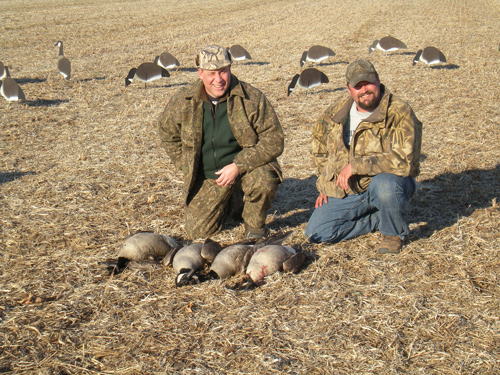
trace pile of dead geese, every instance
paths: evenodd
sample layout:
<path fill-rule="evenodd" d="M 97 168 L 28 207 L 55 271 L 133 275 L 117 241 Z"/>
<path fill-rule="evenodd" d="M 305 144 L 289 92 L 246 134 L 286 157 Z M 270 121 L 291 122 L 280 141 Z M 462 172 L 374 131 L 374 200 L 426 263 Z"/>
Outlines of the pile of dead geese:
<path fill-rule="evenodd" d="M 297 250 L 293 247 L 281 245 L 293 232 L 279 232 L 257 241 L 253 240 L 244 241 L 224 247 L 211 239 L 207 239 L 202 243 L 192 243 L 181 245 L 172 237 L 167 235 L 148 232 L 139 232 L 131 236 L 121 245 L 116 259 L 100 262 L 112 274 L 118 274 L 122 272 L 129 266 L 130 262 L 153 261 L 159 262 L 163 261 L 164 266 L 172 266 L 176 276 L 175 283 L 177 287 L 195 284 L 205 281 L 216 279 L 226 279 L 234 276 L 243 275 L 238 284 L 237 288 L 247 288 L 262 285 L 265 277 L 278 272 L 298 272 L 305 260 L 305 254 L 299 246 Z"/>

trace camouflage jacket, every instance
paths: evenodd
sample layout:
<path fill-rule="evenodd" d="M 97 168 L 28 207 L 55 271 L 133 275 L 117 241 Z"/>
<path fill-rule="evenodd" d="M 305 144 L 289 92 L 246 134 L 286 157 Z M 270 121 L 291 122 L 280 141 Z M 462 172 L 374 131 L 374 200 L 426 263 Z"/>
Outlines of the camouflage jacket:
<path fill-rule="evenodd" d="M 347 194 L 358 194 L 366 190 L 373 176 L 383 173 L 390 173 L 400 176 L 410 176 L 415 177 L 419 174 L 422 125 L 409 105 L 390 93 L 388 89 L 381 85 L 382 97 L 378 106 L 371 115 L 360 123 L 353 135 L 350 148 L 346 147 L 343 140 L 343 129 L 348 117 L 353 100 L 350 96 L 330 106 L 314 125 L 313 131 L 312 152 L 318 171 L 317 190 L 329 197 L 342 198 Z M 349 181 L 349 189 L 345 192 L 340 186 L 336 186 L 337 176 L 347 163 L 351 163 L 352 175 Z"/>
<path fill-rule="evenodd" d="M 281 173 L 279 165 L 276 159 L 283 151 L 284 145 L 284 133 L 277 116 L 272 106 L 263 93 L 249 84 L 239 81 L 237 77 L 232 74 L 229 94 L 227 98 L 227 109 L 230 127 L 238 143 L 243 149 L 235 156 L 234 161 L 241 175 L 265 164 L 271 164 L 281 178 Z M 172 96 L 159 119 L 159 135 L 163 146 L 176 168 L 182 171 L 184 176 L 184 199 L 186 199 L 194 184 L 201 154 L 201 150 L 203 119 L 203 110 L 202 81 L 198 79 L 192 84 L 180 90 Z"/>

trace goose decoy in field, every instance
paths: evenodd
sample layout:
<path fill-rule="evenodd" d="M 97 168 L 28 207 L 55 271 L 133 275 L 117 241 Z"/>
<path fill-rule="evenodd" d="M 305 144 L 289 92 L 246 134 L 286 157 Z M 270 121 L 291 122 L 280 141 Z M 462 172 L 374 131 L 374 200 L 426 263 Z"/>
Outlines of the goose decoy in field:
<path fill-rule="evenodd" d="M 319 45 L 315 45 L 310 47 L 308 51 L 304 51 L 301 57 L 300 62 L 301 67 L 308 61 L 315 62 L 313 63 L 318 63 L 322 61 L 331 57 L 335 56 L 335 52 L 331 49 L 327 47 Z"/>
<path fill-rule="evenodd" d="M 179 62 L 173 55 L 168 52 L 165 52 L 155 57 L 154 63 L 165 69 L 172 69 L 180 66 Z"/>
<path fill-rule="evenodd" d="M 55 45 L 59 47 L 58 64 L 58 69 L 60 73 L 65 79 L 69 80 L 71 76 L 71 63 L 69 59 L 65 57 L 64 58 L 63 49 L 63 43 L 62 41 L 58 41 Z"/>
<path fill-rule="evenodd" d="M 199 243 L 195 243 L 185 246 L 178 250 L 173 259 L 172 266 L 176 275 L 176 286 L 183 286 L 197 283 L 200 282 L 196 273 L 204 268 L 206 264 L 211 264 L 219 252 L 221 248 L 217 242 L 207 239 L 203 244 Z"/>
<path fill-rule="evenodd" d="M 165 258 L 164 262 L 166 265 L 170 265 L 173 256 L 179 247 L 177 241 L 173 238 L 169 236 L 161 234 L 157 234 L 149 232 L 138 232 L 126 239 L 119 249 L 117 261 L 107 261 L 99 263 L 104 264 L 111 273 L 116 274 L 121 273 L 127 266 L 130 261 L 139 261 L 151 259 L 157 260 Z"/>
<path fill-rule="evenodd" d="M 369 48 L 369 53 L 370 53 L 376 49 L 379 49 L 386 53 L 395 51 L 401 49 L 405 49 L 407 48 L 406 44 L 401 41 L 398 39 L 391 36 L 388 36 L 384 37 L 379 40 L 375 40 Z"/>
<path fill-rule="evenodd" d="M 432 46 L 428 46 L 423 49 L 419 50 L 416 54 L 413 60 L 413 67 L 419 60 L 430 66 L 437 64 L 441 62 L 446 62 L 446 58 L 442 52 L 437 48 Z"/>
<path fill-rule="evenodd" d="M 8 67 L 4 65 L 4 72 L 2 80 L 0 82 L 0 94 L 8 101 L 25 100 L 25 96 L 23 91 L 16 81 L 10 77 L 10 73 Z"/>
<path fill-rule="evenodd" d="M 246 275 L 255 283 L 260 281 L 265 278 L 265 277 L 280 271 L 297 273 L 304 262 L 306 256 L 302 251 L 298 251 L 291 247 L 279 245 L 266 245 L 266 246 L 259 248 L 252 256 L 247 267 Z"/>
<path fill-rule="evenodd" d="M 289 231 L 290 232 L 279 232 L 260 240 L 253 244 L 244 242 L 231 245 L 222 249 L 215 258 L 211 266 L 208 274 L 208 278 L 213 279 L 225 279 L 235 275 L 242 274 L 245 270 L 251 258 L 255 251 L 264 246 L 271 244 L 279 245 L 293 232 Z"/>
<path fill-rule="evenodd" d="M 163 77 L 169 77 L 170 75 L 166 69 L 154 63 L 148 62 L 140 64 L 137 68 L 131 68 L 125 80 L 125 86 L 128 86 L 133 80 L 137 80 L 141 81 L 145 83 L 145 89 L 147 83 L 159 79 Z"/>
<path fill-rule="evenodd" d="M 0 93 L 7 101 L 11 101 L 24 100 L 26 99 L 23 91 L 15 80 L 11 78 L 4 78 L 0 83 Z"/>
<path fill-rule="evenodd" d="M 6 78 L 7 76 L 7 72 L 6 68 L 3 63 L 3 62 L 0 61 L 0 80 Z"/>
<path fill-rule="evenodd" d="M 295 75 L 292 80 L 288 87 L 287 96 L 289 96 L 294 89 L 296 85 L 307 90 L 308 89 L 315 87 L 323 83 L 328 83 L 329 81 L 328 77 L 322 72 L 314 68 L 308 68 L 303 71 L 299 74 Z"/>
<path fill-rule="evenodd" d="M 233 60 L 238 61 L 248 60 L 252 59 L 248 51 L 240 45 L 234 45 L 227 49 L 228 50 Z"/>

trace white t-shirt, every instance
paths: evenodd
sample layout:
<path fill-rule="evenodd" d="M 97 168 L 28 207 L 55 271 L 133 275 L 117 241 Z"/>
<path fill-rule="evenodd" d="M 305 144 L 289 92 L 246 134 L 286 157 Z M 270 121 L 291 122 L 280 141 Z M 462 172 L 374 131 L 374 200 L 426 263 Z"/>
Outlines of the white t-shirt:
<path fill-rule="evenodd" d="M 351 141 L 354 134 L 360 122 L 369 117 L 374 111 L 364 112 L 359 112 L 356 107 L 356 103 L 353 102 L 351 107 L 347 121 L 344 128 L 343 135 L 343 139 L 346 146 L 350 148 Z"/>

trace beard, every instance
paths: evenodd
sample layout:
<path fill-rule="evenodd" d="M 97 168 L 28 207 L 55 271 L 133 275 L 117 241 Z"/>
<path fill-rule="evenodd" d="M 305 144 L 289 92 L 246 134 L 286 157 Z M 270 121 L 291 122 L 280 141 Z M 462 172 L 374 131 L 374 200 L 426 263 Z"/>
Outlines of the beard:
<path fill-rule="evenodd" d="M 379 100 L 379 95 L 376 95 L 376 92 L 372 91 L 368 91 L 370 92 L 366 92 L 362 95 L 358 95 L 358 101 L 357 105 L 362 109 L 366 111 L 372 111 L 377 107 Z M 371 100 L 367 101 L 363 101 L 363 96 L 365 95 L 371 95 Z"/>

